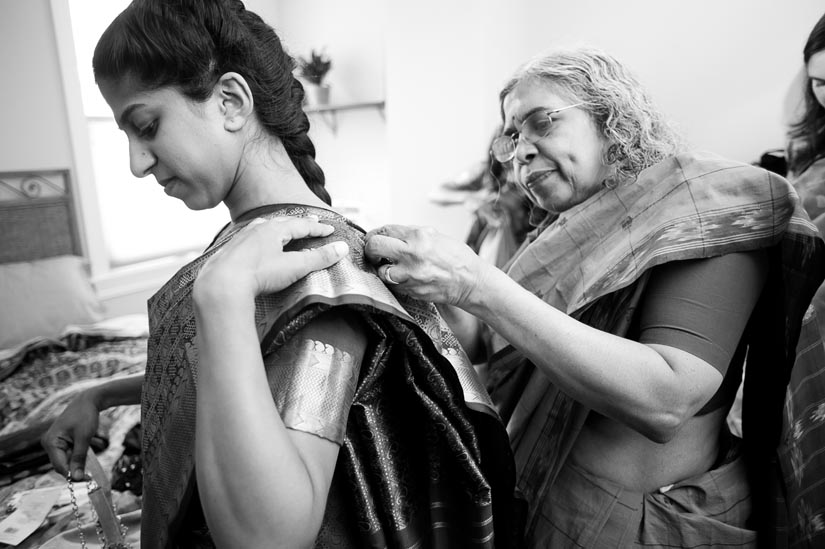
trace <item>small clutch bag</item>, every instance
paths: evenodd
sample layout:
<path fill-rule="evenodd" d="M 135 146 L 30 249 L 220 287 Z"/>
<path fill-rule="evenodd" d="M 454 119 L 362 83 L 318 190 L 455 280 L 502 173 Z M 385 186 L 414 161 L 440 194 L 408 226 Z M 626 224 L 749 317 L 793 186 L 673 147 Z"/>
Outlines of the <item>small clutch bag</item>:
<path fill-rule="evenodd" d="M 126 530 L 119 518 L 112 500 L 110 480 L 91 449 L 87 455 L 86 466 L 87 486 L 89 499 L 92 505 L 96 519 L 95 526 L 102 547 L 106 549 L 131 549 L 131 545 L 126 540 Z M 77 523 L 81 546 L 85 549 L 87 546 L 81 522 L 74 484 L 69 473 L 67 478 L 71 499 L 72 509 Z"/>

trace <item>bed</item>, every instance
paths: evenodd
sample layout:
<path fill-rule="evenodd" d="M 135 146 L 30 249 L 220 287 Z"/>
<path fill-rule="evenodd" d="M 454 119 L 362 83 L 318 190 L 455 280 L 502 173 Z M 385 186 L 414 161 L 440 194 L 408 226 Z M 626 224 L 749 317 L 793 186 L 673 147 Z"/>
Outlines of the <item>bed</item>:
<path fill-rule="evenodd" d="M 0 360 L 0 547 L 25 548 L 58 546 L 52 538 L 70 539 L 80 520 L 88 548 L 98 546 L 92 510 L 85 485 L 74 486 L 76 509 L 66 480 L 53 471 L 38 438 L 78 392 L 120 376 L 141 373 L 145 367 L 149 325 L 145 314 L 107 318 L 94 290 L 83 254 L 68 171 L 43 171 L 26 173 L 0 173 Z M 92 445 L 108 481 L 112 483 L 113 503 L 124 516 L 139 515 L 141 487 L 133 472 L 139 472 L 139 406 L 122 406 L 105 411 Z M 134 541 L 137 531 L 127 536 Z"/>

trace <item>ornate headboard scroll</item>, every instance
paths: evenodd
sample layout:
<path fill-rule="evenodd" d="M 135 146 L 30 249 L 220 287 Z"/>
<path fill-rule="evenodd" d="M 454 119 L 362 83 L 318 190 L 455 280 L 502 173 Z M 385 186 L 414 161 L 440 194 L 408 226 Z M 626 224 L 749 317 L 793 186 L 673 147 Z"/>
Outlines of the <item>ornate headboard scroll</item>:
<path fill-rule="evenodd" d="M 0 172 L 0 263 L 28 261 L 66 254 L 82 255 L 82 253 L 67 171 L 40 171 L 36 172 Z"/>

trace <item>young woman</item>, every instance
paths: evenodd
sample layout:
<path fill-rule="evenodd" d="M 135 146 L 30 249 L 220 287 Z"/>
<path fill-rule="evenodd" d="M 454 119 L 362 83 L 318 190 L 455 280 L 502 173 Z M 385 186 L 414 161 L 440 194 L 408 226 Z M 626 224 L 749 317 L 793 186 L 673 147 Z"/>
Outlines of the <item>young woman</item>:
<path fill-rule="evenodd" d="M 236 0 L 136 0 L 107 28 L 96 48 L 93 62 L 97 84 L 129 142 L 131 169 L 137 177 L 152 175 L 168 194 L 196 210 L 226 205 L 232 218 L 201 257 L 184 267 L 149 302 L 149 354 L 145 378 L 113 382 L 78 396 L 43 439 L 57 470 L 83 479 L 83 459 L 99 410 L 111 405 L 142 402 L 143 507 L 141 541 L 145 547 L 409 547 L 507 547 L 515 544 L 512 514 L 514 468 L 504 429 L 470 364 L 431 304 L 394 298 L 363 258 L 363 232 L 332 210 L 309 136 L 301 85 L 293 76 L 294 64 L 271 27 Z"/>

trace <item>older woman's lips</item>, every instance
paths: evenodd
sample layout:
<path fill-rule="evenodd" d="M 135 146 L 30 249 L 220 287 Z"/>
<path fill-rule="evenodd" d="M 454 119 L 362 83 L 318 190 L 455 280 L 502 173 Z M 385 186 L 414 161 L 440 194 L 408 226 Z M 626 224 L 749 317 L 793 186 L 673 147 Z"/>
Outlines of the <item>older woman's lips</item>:
<path fill-rule="evenodd" d="M 525 187 L 529 188 L 533 187 L 545 179 L 551 174 L 553 173 L 553 170 L 543 170 L 538 172 L 533 172 L 527 175 L 525 179 Z"/>

